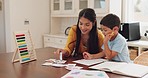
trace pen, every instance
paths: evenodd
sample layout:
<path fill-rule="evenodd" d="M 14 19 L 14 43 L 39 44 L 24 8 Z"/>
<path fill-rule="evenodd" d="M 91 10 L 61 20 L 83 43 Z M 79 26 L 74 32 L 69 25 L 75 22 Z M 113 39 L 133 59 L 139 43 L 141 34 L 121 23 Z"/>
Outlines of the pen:
<path fill-rule="evenodd" d="M 62 52 L 60 52 L 60 60 L 64 60 L 62 58 Z"/>

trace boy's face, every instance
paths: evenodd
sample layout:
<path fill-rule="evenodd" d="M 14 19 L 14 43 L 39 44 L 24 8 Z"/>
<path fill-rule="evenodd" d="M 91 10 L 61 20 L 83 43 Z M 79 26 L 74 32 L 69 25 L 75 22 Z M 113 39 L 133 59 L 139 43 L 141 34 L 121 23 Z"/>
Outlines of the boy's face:
<path fill-rule="evenodd" d="M 102 25 L 101 26 L 102 32 L 104 35 L 105 36 L 110 34 L 111 35 L 115 34 L 114 33 L 114 31 L 106 26 Z"/>

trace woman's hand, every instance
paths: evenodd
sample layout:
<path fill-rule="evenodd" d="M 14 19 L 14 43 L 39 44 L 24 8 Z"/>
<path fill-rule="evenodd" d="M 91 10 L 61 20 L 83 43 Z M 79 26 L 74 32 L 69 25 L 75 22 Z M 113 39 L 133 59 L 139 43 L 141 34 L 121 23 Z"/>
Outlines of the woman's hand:
<path fill-rule="evenodd" d="M 68 52 L 66 50 L 62 49 L 56 49 L 58 50 L 54 52 L 54 54 L 59 55 L 60 55 L 60 53 L 61 51 L 63 56 L 68 56 Z"/>
<path fill-rule="evenodd" d="M 58 50 L 53 53 L 56 54 L 60 54 L 61 51 L 63 55 L 65 53 L 63 49 L 56 49 Z"/>
<path fill-rule="evenodd" d="M 93 56 L 87 52 L 83 52 L 83 58 L 89 60 L 93 58 Z"/>

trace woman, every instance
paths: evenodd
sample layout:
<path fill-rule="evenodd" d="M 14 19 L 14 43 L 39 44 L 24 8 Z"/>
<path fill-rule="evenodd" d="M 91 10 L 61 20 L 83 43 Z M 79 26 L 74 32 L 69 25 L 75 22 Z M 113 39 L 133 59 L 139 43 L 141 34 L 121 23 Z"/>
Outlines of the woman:
<path fill-rule="evenodd" d="M 102 51 L 101 47 L 103 43 L 103 39 L 104 37 L 100 30 L 99 32 L 97 29 L 97 26 L 96 15 L 94 10 L 90 8 L 87 8 L 80 11 L 78 19 L 77 25 L 72 26 L 69 32 L 69 33 L 66 45 L 64 49 L 59 49 L 54 53 L 56 54 L 60 54 L 58 53 L 62 52 L 63 56 L 66 57 L 70 56 L 73 52 L 74 56 L 74 57 L 78 57 L 86 59 L 94 59 L 99 57 L 102 56 L 100 53 Z"/>

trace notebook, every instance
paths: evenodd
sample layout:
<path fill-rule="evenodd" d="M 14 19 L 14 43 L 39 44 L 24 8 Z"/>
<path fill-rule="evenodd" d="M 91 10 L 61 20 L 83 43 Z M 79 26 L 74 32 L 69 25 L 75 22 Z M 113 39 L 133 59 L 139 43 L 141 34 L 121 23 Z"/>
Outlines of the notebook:
<path fill-rule="evenodd" d="M 101 63 L 107 61 L 106 59 L 94 59 L 88 60 L 83 59 L 74 61 L 73 62 L 85 65 L 89 66 L 94 64 Z"/>
<path fill-rule="evenodd" d="M 89 68 L 96 69 L 104 71 L 108 71 L 114 73 L 125 75 L 129 76 L 138 77 L 142 77 L 147 74 L 148 74 L 148 66 L 146 66 L 130 63 L 116 62 L 106 62 L 99 64 L 89 67 Z"/>

